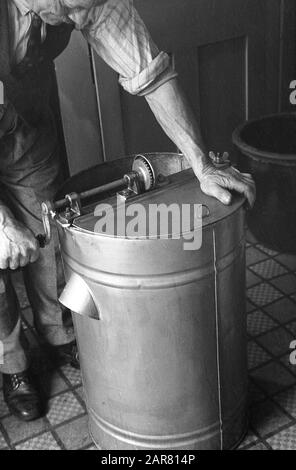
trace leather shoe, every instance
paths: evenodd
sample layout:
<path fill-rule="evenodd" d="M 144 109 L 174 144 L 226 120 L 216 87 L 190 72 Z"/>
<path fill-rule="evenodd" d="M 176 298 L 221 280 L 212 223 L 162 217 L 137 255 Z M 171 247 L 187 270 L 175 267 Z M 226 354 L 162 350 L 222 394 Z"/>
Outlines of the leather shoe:
<path fill-rule="evenodd" d="M 23 421 L 31 421 L 40 417 L 42 413 L 41 401 L 38 393 L 29 375 L 28 371 L 23 371 L 25 372 L 14 374 L 3 374 L 3 391 L 4 399 L 11 413 Z"/>
<path fill-rule="evenodd" d="M 76 341 L 75 340 L 67 344 L 56 346 L 51 345 L 47 345 L 48 352 L 51 360 L 53 361 L 55 365 L 59 366 L 69 364 L 76 369 L 80 369 L 78 350 Z"/>

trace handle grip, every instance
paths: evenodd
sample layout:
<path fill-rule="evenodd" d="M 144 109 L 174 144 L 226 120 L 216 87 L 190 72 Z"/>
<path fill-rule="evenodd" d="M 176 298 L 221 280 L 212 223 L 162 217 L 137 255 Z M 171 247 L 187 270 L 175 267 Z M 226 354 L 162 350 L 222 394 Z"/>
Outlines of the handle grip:
<path fill-rule="evenodd" d="M 40 248 L 45 248 L 45 247 L 48 243 L 48 242 L 47 238 L 45 234 L 39 234 L 35 237 L 36 239 L 39 244 Z"/>

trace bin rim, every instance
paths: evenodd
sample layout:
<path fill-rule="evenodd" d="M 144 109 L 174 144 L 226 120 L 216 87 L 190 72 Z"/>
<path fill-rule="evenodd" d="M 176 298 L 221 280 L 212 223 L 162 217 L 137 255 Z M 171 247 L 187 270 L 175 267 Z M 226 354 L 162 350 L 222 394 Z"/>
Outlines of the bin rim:
<path fill-rule="evenodd" d="M 271 118 L 283 118 L 294 117 L 296 121 L 296 112 L 286 112 L 282 113 L 277 113 L 265 115 L 259 118 L 246 120 L 245 122 L 241 124 L 233 131 L 232 136 L 232 141 L 235 146 L 245 155 L 255 160 L 263 161 L 280 165 L 289 165 L 293 164 L 296 165 L 296 154 L 288 154 L 275 152 L 271 152 L 258 149 L 248 144 L 242 140 L 241 135 L 242 131 L 250 125 L 259 122 L 265 121 Z M 279 162 L 279 156 L 280 155 L 281 159 Z"/>

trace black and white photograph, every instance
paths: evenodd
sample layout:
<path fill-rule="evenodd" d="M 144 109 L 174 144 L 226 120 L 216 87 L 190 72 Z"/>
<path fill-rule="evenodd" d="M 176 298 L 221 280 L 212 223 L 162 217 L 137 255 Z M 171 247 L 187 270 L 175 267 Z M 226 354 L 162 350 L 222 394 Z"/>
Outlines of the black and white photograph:
<path fill-rule="evenodd" d="M 143 465 L 197 466 L 206 457 L 229 450 L 228 458 L 254 455 L 245 451 L 296 451 L 296 0 L 0 0 L 0 451 L 72 451 L 93 450 L 95 464 L 137 468 Z"/>

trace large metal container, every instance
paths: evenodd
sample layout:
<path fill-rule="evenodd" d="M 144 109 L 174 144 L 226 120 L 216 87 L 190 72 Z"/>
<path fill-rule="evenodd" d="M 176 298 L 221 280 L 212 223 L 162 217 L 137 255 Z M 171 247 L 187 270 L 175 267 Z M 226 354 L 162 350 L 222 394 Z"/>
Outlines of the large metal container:
<path fill-rule="evenodd" d="M 251 172 L 256 182 L 257 192 L 257 197 L 255 205 L 248 217 L 248 225 L 257 239 L 270 248 L 286 252 L 296 253 L 296 140 L 296 113 L 286 113 L 262 117 L 257 120 L 249 121 L 237 128 L 233 135 L 234 144 L 239 148 L 241 155 L 239 166 L 242 171 Z"/>
<path fill-rule="evenodd" d="M 169 184 L 136 197 L 137 201 L 147 208 L 151 203 L 203 203 L 202 247 L 197 251 L 184 250 L 184 238 L 126 238 L 106 233 L 93 233 L 94 217 L 92 212 L 76 219 L 73 226 L 65 228 L 58 220 L 61 248 L 68 283 L 60 301 L 73 310 L 89 419 L 90 432 L 96 445 L 102 449 L 227 449 L 236 447 L 246 432 L 247 365 L 246 352 L 244 199 L 236 195 L 231 206 L 227 207 L 201 193 L 198 182 L 190 169 L 178 174 L 169 176 Z M 78 191 L 119 178 L 132 167 L 133 156 L 96 167 L 73 178 L 62 190 L 63 194 L 72 190 Z M 165 176 L 183 169 L 182 156 L 175 154 L 148 155 L 152 162 Z"/>

